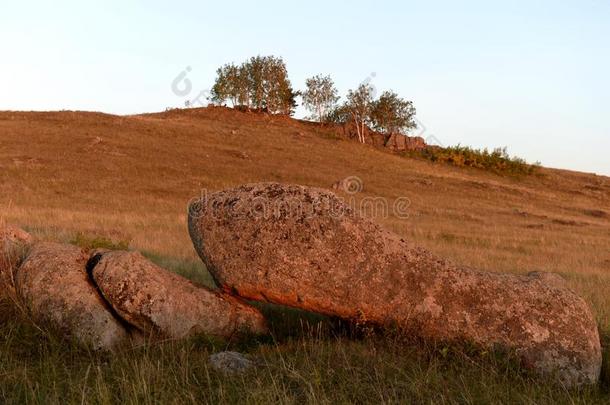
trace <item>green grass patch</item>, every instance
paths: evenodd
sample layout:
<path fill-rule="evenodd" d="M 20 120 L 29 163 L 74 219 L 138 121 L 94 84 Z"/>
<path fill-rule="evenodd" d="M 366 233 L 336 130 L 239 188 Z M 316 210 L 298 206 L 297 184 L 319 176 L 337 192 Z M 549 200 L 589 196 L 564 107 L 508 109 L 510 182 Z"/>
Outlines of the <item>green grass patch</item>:
<path fill-rule="evenodd" d="M 79 232 L 71 239 L 69 243 L 80 247 L 86 250 L 98 249 L 119 250 L 128 250 L 130 241 L 124 240 L 114 240 L 110 238 L 104 236 L 94 235 L 89 235 Z"/>
<path fill-rule="evenodd" d="M 184 277 L 198 284 L 212 288 L 216 287 L 215 283 L 212 277 L 201 260 L 197 259 L 191 260 L 180 260 L 148 251 L 143 251 L 142 254 L 148 259 L 157 265 Z"/>

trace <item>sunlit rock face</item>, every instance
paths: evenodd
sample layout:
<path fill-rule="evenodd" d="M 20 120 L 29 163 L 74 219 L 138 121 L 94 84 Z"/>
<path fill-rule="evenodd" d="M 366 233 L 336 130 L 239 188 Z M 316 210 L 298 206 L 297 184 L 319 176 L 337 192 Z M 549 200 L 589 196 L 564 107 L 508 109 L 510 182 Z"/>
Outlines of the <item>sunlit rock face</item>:
<path fill-rule="evenodd" d="M 165 338 L 180 339 L 196 334 L 203 334 L 224 337 L 229 337 L 239 334 L 261 334 L 267 331 L 264 318 L 259 311 L 234 297 L 196 285 L 184 278 L 157 266 L 137 252 L 116 251 L 98 254 L 91 262 L 90 273 L 101 294 L 121 318 L 147 335 L 159 335 Z"/>
<path fill-rule="evenodd" d="M 99 294 L 87 274 L 86 267 L 89 256 L 86 252 L 75 246 L 55 243 L 36 243 L 32 247 L 26 259 L 16 272 L 15 282 L 17 293 L 21 304 L 25 306 L 35 321 L 43 326 L 49 326 L 62 332 L 63 336 L 98 350 L 110 351 L 129 340 L 130 335 L 124 326 L 112 313 L 109 307 Z"/>
<path fill-rule="evenodd" d="M 189 208 L 189 229 L 195 248 L 220 286 L 227 291 L 248 299 L 270 302 L 343 318 L 399 327 L 408 334 L 431 341 L 466 341 L 486 347 L 498 346 L 516 351 L 525 366 L 547 376 L 555 376 L 568 386 L 597 382 L 601 367 L 601 351 L 597 325 L 587 304 L 557 277 L 538 273 L 527 276 L 490 273 L 457 266 L 360 217 L 335 194 L 321 189 L 274 183 L 249 184 L 209 195 L 193 202 Z"/>
<path fill-rule="evenodd" d="M 9 225 L 4 225 L 0 224 L 0 297 L 7 297 L 15 301 L 14 278 L 15 272 L 26 255 L 34 239 L 29 233 L 19 228 Z"/>

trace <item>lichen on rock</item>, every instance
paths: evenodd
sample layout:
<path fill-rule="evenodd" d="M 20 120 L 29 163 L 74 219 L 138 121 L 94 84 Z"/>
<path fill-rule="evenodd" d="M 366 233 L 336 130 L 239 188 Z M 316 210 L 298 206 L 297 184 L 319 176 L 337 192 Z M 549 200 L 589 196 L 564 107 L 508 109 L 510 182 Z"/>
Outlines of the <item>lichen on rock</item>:
<path fill-rule="evenodd" d="M 56 243 L 40 242 L 33 245 L 27 257 L 16 273 L 16 289 L 19 300 L 27 309 L 35 321 L 61 331 L 65 337 L 74 339 L 97 350 L 111 351 L 130 340 L 130 334 L 121 322 L 113 316 L 107 305 L 89 279 L 85 268 L 90 255 L 78 247 Z"/>
<path fill-rule="evenodd" d="M 122 319 L 148 335 L 159 335 L 165 338 L 179 339 L 196 334 L 204 334 L 222 337 L 230 337 L 238 333 L 258 334 L 267 333 L 265 320 L 258 310 L 235 297 L 197 285 L 182 277 L 157 266 L 137 252 L 113 251 L 98 254 L 91 272 L 92 277 L 104 298 Z"/>
<path fill-rule="evenodd" d="M 406 332 L 424 339 L 446 341 L 466 340 L 485 347 L 500 346 L 515 351 L 526 366 L 544 375 L 555 375 L 566 385 L 571 386 L 598 381 L 601 367 L 600 340 L 595 320 L 587 303 L 567 287 L 558 276 L 535 274 L 528 276 L 491 273 L 454 265 L 361 217 L 333 193 L 322 189 L 275 183 L 258 183 L 214 193 L 192 203 L 189 208 L 189 231 L 196 250 L 220 286 L 247 299 L 265 301 L 348 319 L 364 318 L 379 325 L 398 325 Z"/>

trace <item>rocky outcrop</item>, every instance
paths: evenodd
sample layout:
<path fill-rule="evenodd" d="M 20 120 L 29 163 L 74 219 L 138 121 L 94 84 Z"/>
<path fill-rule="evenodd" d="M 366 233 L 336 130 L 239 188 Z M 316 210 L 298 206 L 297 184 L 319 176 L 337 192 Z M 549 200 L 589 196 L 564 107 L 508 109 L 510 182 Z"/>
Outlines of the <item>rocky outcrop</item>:
<path fill-rule="evenodd" d="M 366 144 L 379 148 L 383 148 L 394 152 L 419 151 L 428 147 L 424 139 L 418 136 L 414 137 L 399 133 L 389 134 L 384 134 L 371 129 L 367 126 L 364 127 L 364 140 Z M 358 131 L 355 124 L 351 121 L 343 124 L 331 124 L 328 128 L 334 131 L 338 137 L 348 140 L 358 140 Z"/>
<path fill-rule="evenodd" d="M 99 295 L 94 285 L 90 282 L 86 270 L 86 266 L 89 256 L 78 247 L 53 243 L 37 243 L 32 246 L 28 256 L 17 271 L 15 276 L 17 295 L 35 321 L 61 331 L 63 335 L 98 350 L 112 350 L 129 339 L 129 334 L 120 321 L 113 316 L 110 309 Z"/>
<path fill-rule="evenodd" d="M 386 141 L 384 146 L 389 149 L 399 152 L 408 151 L 416 151 L 425 149 L 427 146 L 423 138 L 419 137 L 413 137 L 407 136 L 400 134 L 392 134 Z"/>
<path fill-rule="evenodd" d="M 490 273 L 457 266 L 434 256 L 425 250 L 357 215 L 334 194 L 320 189 L 273 183 L 247 185 L 213 194 L 192 203 L 189 209 L 189 229 L 195 248 L 220 286 L 245 298 L 300 308 L 305 310 L 383 325 L 395 325 L 412 335 L 432 341 L 467 341 L 486 347 L 499 346 L 514 350 L 526 366 L 544 375 L 555 375 L 567 386 L 597 382 L 600 373 L 601 351 L 597 325 L 586 302 L 552 276 L 537 274 L 526 276 Z"/>
<path fill-rule="evenodd" d="M 195 334 L 203 334 L 228 337 L 241 333 L 258 334 L 266 332 L 265 320 L 258 310 L 231 296 L 196 285 L 180 276 L 161 268 L 144 258 L 140 253 L 116 251 L 96 254 L 90 261 L 90 271 L 92 277 L 104 298 L 122 319 L 145 333 L 170 338 L 179 339 Z"/>

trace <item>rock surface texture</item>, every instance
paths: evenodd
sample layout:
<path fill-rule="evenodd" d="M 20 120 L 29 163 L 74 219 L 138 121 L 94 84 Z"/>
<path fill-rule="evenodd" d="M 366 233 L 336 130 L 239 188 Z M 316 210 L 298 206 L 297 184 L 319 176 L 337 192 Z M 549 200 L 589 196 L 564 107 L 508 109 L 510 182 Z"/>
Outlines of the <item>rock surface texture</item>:
<path fill-rule="evenodd" d="M 499 346 L 513 350 L 519 355 L 524 365 L 544 375 L 557 377 L 567 386 L 594 383 L 599 379 L 601 364 L 600 340 L 595 320 L 586 302 L 553 276 L 547 277 L 539 273 L 528 276 L 490 273 L 456 266 L 427 252 L 396 235 L 357 215 L 333 193 L 320 189 L 273 183 L 247 185 L 213 194 L 192 203 L 189 209 L 189 231 L 197 251 L 221 287 L 244 298 L 301 308 L 305 310 L 383 325 L 397 325 L 414 336 L 434 341 L 468 341 L 487 347 Z"/>
<path fill-rule="evenodd" d="M 180 276 L 161 268 L 144 258 L 140 253 L 115 251 L 97 254 L 90 262 L 90 272 L 103 297 L 125 321 L 146 333 L 177 339 L 200 333 L 224 337 L 229 337 L 237 333 L 247 333 L 258 334 L 266 332 L 265 320 L 260 312 L 254 308 L 233 297 L 198 286 Z"/>
<path fill-rule="evenodd" d="M 226 351 L 213 354 L 208 358 L 213 369 L 226 374 L 241 374 L 255 367 L 256 363 L 250 360 L 240 353 L 231 351 Z"/>
<path fill-rule="evenodd" d="M 14 297 L 14 279 L 15 271 L 21 263 L 33 241 L 32 236 L 26 232 L 18 228 L 9 225 L 4 226 L 0 225 L 0 296 L 7 295 Z"/>
<path fill-rule="evenodd" d="M 65 335 L 98 350 L 111 350 L 129 339 L 129 334 L 120 321 L 115 318 L 89 279 L 86 270 L 86 266 L 89 256 L 78 247 L 53 243 L 37 243 L 32 246 L 28 256 L 16 273 L 16 290 L 21 301 L 27 308 L 35 320 L 59 329 Z"/>

